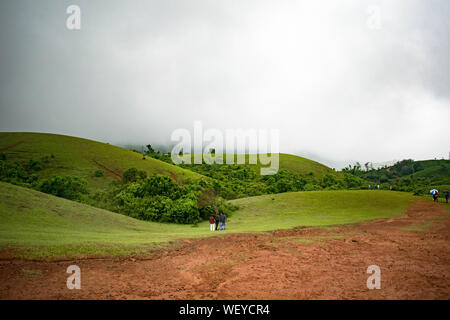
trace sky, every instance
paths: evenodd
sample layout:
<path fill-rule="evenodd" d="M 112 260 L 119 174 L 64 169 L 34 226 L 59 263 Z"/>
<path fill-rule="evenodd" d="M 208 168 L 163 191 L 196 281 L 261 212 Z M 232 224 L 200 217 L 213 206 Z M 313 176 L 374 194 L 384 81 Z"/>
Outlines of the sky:
<path fill-rule="evenodd" d="M 85 0 L 1 0 L 0 5 L 0 131 L 30 131 L 66 134 L 117 144 L 168 144 L 173 131 L 181 127 L 193 131 L 194 121 L 201 121 L 204 128 L 231 129 L 279 129 L 281 152 L 303 155 L 338 168 L 352 161 L 379 162 L 409 158 L 415 159 L 448 158 L 450 150 L 450 0 L 342 0 L 338 1 L 234 0 L 131 0 L 127 1 Z M 69 30 L 66 26 L 67 8 L 75 3 L 81 10 L 81 30 Z"/>

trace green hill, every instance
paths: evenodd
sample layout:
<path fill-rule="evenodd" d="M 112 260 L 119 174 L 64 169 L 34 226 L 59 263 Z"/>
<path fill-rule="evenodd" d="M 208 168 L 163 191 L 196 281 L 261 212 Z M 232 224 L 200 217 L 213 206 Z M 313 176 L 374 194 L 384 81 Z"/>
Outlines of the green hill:
<path fill-rule="evenodd" d="M 436 188 L 440 190 L 450 189 L 450 160 L 429 160 L 415 161 L 411 159 L 406 159 L 393 164 L 395 165 L 365 171 L 360 168 L 354 167 L 345 168 L 344 171 L 349 172 L 357 176 L 376 184 L 381 184 L 381 187 L 388 189 L 390 184 L 394 190 L 413 192 L 416 194 L 427 194 L 431 188 Z"/>
<path fill-rule="evenodd" d="M 406 176 L 414 179 L 414 177 L 419 178 L 429 179 L 439 183 L 445 183 L 450 184 L 450 160 L 425 160 L 421 161 L 415 161 L 414 164 L 420 169 L 415 172 Z"/>
<path fill-rule="evenodd" d="M 318 226 L 354 223 L 372 219 L 384 218 L 402 214 L 415 199 L 409 194 L 400 192 L 386 191 L 351 190 L 333 191 L 292 192 L 270 195 L 266 195 L 233 200 L 232 203 L 240 208 L 234 218 L 235 224 L 246 223 L 255 226 L 255 230 L 268 230 L 275 226 L 282 229 L 298 226 Z"/>
<path fill-rule="evenodd" d="M 223 155 L 223 164 L 193 164 L 193 159 L 195 155 L 191 155 L 191 164 L 180 164 L 181 167 L 187 169 L 216 180 L 217 190 L 221 196 L 227 199 L 232 199 L 265 194 L 270 194 L 286 192 L 319 190 L 358 189 L 368 185 L 366 181 L 354 175 L 348 173 L 338 172 L 319 163 L 308 159 L 293 155 L 285 154 L 279 154 L 279 160 L 278 171 L 272 175 L 261 175 L 261 167 L 276 169 L 273 164 L 262 165 L 258 154 L 257 164 L 249 164 L 250 155 L 245 155 L 245 160 L 238 164 L 237 159 L 237 155 L 234 155 L 234 164 L 226 164 L 227 155 Z M 170 156 L 166 154 L 156 153 L 149 153 L 149 156 L 155 157 L 167 162 L 171 162 Z"/>
<path fill-rule="evenodd" d="M 279 170 L 286 170 L 293 174 L 298 174 L 306 176 L 313 176 L 317 178 L 321 178 L 328 173 L 339 175 L 339 173 L 328 167 L 322 164 L 312 160 L 298 156 L 289 154 L 279 153 Z M 260 175 L 260 168 L 265 167 L 269 167 L 269 165 L 262 165 L 258 157 L 257 164 L 249 164 L 249 155 L 245 154 L 245 164 L 239 164 L 239 166 L 251 168 L 256 174 Z M 210 166 L 206 164 L 198 165 L 200 164 L 194 164 L 194 153 L 191 156 L 191 164 L 183 165 L 184 168 L 197 171 L 199 167 L 206 166 Z M 169 156 L 165 155 L 161 158 L 168 162 L 171 161 Z M 224 153 L 223 158 L 224 165 L 228 155 Z M 237 164 L 237 155 L 234 155 L 234 164 Z"/>
<path fill-rule="evenodd" d="M 304 175 L 311 175 L 311 173 L 316 177 L 322 177 L 328 173 L 336 173 L 335 171 L 328 167 L 322 164 L 312 160 L 298 156 L 294 155 L 286 154 L 279 154 L 280 164 L 280 168 L 285 169 L 293 173 L 296 173 Z"/>
<path fill-rule="evenodd" d="M 87 256 L 98 255 L 125 255 L 147 253 L 157 246 L 166 245 L 175 239 L 210 236 L 224 233 L 210 233 L 207 220 L 194 226 L 151 222 L 138 220 L 76 202 L 56 197 L 33 190 L 0 182 L 0 255 L 30 258 Z M 241 207 L 229 218 L 226 233 L 235 232 L 264 231 L 302 226 L 320 226 L 358 222 L 365 220 L 387 217 L 402 214 L 414 199 L 410 194 L 384 191 L 318 191 L 277 194 L 235 200 L 231 202 Z"/>
<path fill-rule="evenodd" d="M 76 176 L 87 179 L 89 190 L 104 190 L 112 180 L 120 178 L 124 171 L 132 167 L 142 170 L 148 174 L 157 173 L 167 175 L 178 181 L 183 181 L 187 179 L 197 180 L 202 178 L 200 175 L 173 165 L 148 157 L 144 161 L 141 154 L 122 148 L 108 144 L 80 138 L 55 134 L 37 133 L 0 133 L 0 153 L 6 154 L 6 162 L 37 160 L 43 157 L 51 157 L 43 170 L 36 173 L 40 178 L 47 178 L 53 175 L 63 175 Z M 102 170 L 104 173 L 102 177 L 94 177 L 95 170 Z"/>

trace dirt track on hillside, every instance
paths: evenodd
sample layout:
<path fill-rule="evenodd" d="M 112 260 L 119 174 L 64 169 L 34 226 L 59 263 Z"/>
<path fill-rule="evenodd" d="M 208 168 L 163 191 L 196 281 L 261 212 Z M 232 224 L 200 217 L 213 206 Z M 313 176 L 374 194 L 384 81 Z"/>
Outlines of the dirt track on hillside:
<path fill-rule="evenodd" d="M 121 175 L 115 172 L 101 164 L 95 160 L 93 160 L 94 163 L 107 174 L 111 176 L 117 180 L 121 180 Z"/>
<path fill-rule="evenodd" d="M 325 230 L 305 228 L 267 233 L 221 235 L 213 238 L 184 240 L 181 246 L 144 258 L 117 260 L 111 259 L 56 262 L 28 262 L 13 260 L 0 262 L 0 299 L 7 299 L 333 299 L 450 299 L 450 213 L 438 205 L 424 200 L 420 200 L 401 217 L 389 219 L 383 219 L 357 225 L 337 227 Z M 66 269 L 71 263 L 81 267 L 81 290 L 68 290 L 66 286 Z M 373 263 L 381 268 L 381 290 L 368 290 L 366 286 L 366 268 Z"/>
<path fill-rule="evenodd" d="M 22 141 L 19 141 L 13 144 L 8 146 L 1 149 L 0 148 L 0 152 L 5 152 L 11 149 L 12 149 L 17 146 L 25 142 L 25 140 L 20 140 Z"/>

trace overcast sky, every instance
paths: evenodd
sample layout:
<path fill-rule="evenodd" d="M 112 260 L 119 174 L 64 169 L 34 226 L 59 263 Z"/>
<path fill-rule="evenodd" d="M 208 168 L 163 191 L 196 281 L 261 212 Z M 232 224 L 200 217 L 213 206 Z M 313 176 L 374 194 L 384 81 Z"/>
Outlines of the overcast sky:
<path fill-rule="evenodd" d="M 192 129 L 195 120 L 201 120 L 205 128 L 271 128 L 280 130 L 280 151 L 309 156 L 337 167 L 349 160 L 378 162 L 405 158 L 422 159 L 447 157 L 450 150 L 450 0 L 353 0 L 307 1 L 187 0 L 69 1 L 1 0 L 0 8 L 0 131 L 35 131 L 68 134 L 118 144 L 166 143 L 175 128 Z M 66 28 L 66 7 L 75 3 L 81 7 L 81 30 L 71 31 Z"/>

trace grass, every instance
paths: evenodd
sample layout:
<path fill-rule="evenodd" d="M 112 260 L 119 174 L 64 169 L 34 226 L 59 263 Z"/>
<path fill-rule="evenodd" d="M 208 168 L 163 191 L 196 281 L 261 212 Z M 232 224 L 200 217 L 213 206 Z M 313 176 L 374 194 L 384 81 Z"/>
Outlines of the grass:
<path fill-rule="evenodd" d="M 403 213 L 414 199 L 410 194 L 398 192 L 373 190 L 354 190 L 350 191 L 318 191 L 285 193 L 273 195 L 267 195 L 234 200 L 232 202 L 241 208 L 232 219 L 235 224 L 239 225 L 243 224 L 247 225 L 247 229 L 257 231 L 274 229 L 273 225 L 280 229 L 286 229 L 301 225 L 306 226 L 319 226 L 354 223 L 366 220 L 395 216 Z"/>
<path fill-rule="evenodd" d="M 16 257 L 27 258 L 55 258 L 100 255 L 120 256 L 146 253 L 157 248 L 167 246 L 181 238 L 203 237 L 234 232 L 249 232 L 291 228 L 297 226 L 327 226 L 393 216 L 402 214 L 415 198 L 405 193 L 382 191 L 326 191 L 287 193 L 234 200 L 232 202 L 242 207 L 229 218 L 226 232 L 210 233 L 208 221 L 200 222 L 197 226 L 169 224 L 141 221 L 122 215 L 6 183 L 0 182 L 0 248 Z"/>
<path fill-rule="evenodd" d="M 183 181 L 187 179 L 197 180 L 205 177 L 198 174 L 152 158 L 146 157 L 146 161 L 142 159 L 142 154 L 108 144 L 85 139 L 61 135 L 41 133 L 15 133 L 3 132 L 0 136 L 0 150 L 11 147 L 3 152 L 8 162 L 19 161 L 37 160 L 45 156 L 55 155 L 55 159 L 50 159 L 49 163 L 45 165 L 46 168 L 37 174 L 42 178 L 47 178 L 54 174 L 61 175 L 79 176 L 87 180 L 90 191 L 104 190 L 114 178 L 105 171 L 102 177 L 95 177 L 94 172 L 103 166 L 120 176 L 126 170 L 132 167 L 145 171 L 149 174 L 158 173 L 171 176 L 178 181 Z"/>

